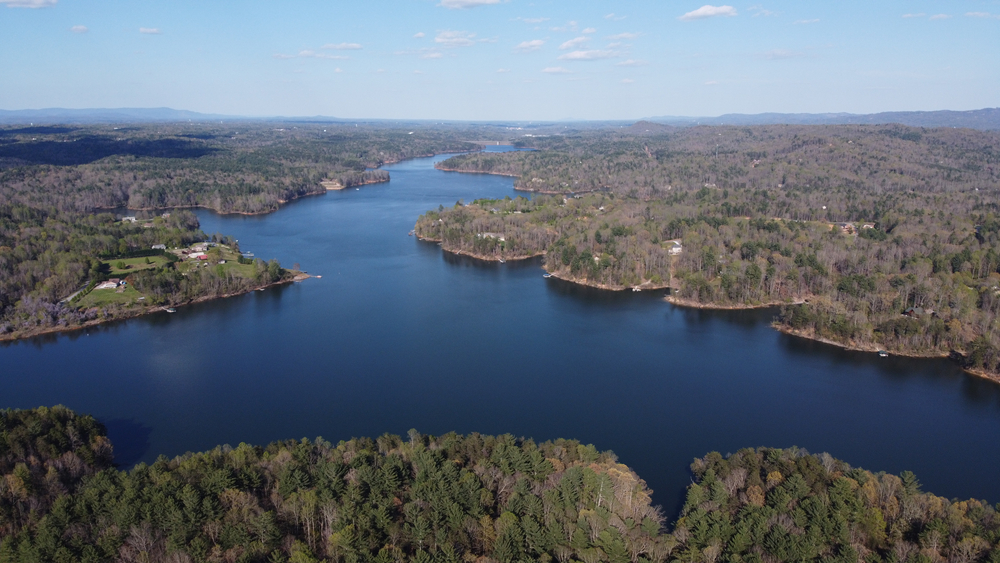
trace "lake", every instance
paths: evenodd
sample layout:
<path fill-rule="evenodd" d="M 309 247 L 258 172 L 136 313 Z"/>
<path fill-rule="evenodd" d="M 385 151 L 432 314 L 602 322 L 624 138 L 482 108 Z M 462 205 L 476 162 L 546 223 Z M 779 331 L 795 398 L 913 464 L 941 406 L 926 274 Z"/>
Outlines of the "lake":
<path fill-rule="evenodd" d="M 654 499 L 673 517 L 690 478 L 689 462 L 710 451 L 733 452 L 744 447 L 794 445 L 876 471 L 914 471 L 927 489 L 943 496 L 1000 500 L 1000 386 L 965 374 L 949 361 L 878 357 L 782 335 L 768 326 L 776 311 L 701 311 L 674 307 L 663 300 L 663 292 L 605 292 L 542 277 L 540 259 L 500 264 L 449 255 L 437 245 L 408 236 L 419 213 L 464 199 L 516 197 L 511 178 L 440 172 L 432 167 L 442 156 L 387 165 L 392 182 L 300 199 L 267 216 L 224 216 L 198 211 L 204 232 L 234 235 L 243 250 L 301 268 L 322 278 L 80 331 L 0 346 L 1 406 L 18 408 L 62 404 L 106 422 L 120 463 L 127 465 L 228 444 L 321 436 L 330 441 L 408 431 L 510 434 L 543 440 L 565 436 L 614 451 L 655 489 Z"/>

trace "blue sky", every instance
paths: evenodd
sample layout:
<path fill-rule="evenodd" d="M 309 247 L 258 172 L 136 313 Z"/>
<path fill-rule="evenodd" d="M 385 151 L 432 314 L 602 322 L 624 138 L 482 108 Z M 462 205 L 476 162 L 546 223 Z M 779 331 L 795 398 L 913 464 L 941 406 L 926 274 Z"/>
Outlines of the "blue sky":
<path fill-rule="evenodd" d="M 410 0 L 356 2 L 303 0 L 0 0 L 0 109 L 59 107 L 168 107 L 223 114 L 484 120 L 625 119 L 666 115 L 711 116 L 725 113 L 958 110 L 1000 106 L 1000 0 L 798 1 L 704 4 L 704 0 L 594 1 Z"/>

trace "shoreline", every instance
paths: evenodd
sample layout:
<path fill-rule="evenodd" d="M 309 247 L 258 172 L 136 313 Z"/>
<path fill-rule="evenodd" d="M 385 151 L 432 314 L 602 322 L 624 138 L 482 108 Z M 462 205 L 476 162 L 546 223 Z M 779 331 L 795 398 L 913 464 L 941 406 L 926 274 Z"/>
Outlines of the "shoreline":
<path fill-rule="evenodd" d="M 517 191 L 547 195 L 560 195 L 596 193 L 608 189 L 607 187 L 598 188 L 586 190 L 568 191 L 564 191 L 535 189 L 517 186 L 515 182 L 513 189 Z M 456 168 L 449 168 L 435 165 L 435 169 L 446 172 L 452 172 L 470 174 L 478 174 L 491 175 L 515 178 L 520 178 L 517 174 L 499 172 L 475 170 Z"/>
<path fill-rule="evenodd" d="M 369 180 L 358 183 L 354 183 L 346 185 L 342 184 L 338 181 L 321 181 L 320 184 L 327 191 L 341 191 L 349 188 L 375 184 L 382 183 L 386 183 L 390 181 L 389 177 L 384 179 L 377 179 Z M 287 201 L 280 201 L 283 203 L 287 203 Z"/>
<path fill-rule="evenodd" d="M 665 283 L 657 284 L 650 282 L 646 282 L 637 286 L 614 286 L 593 282 L 589 280 L 583 280 L 562 274 L 561 272 L 547 272 L 552 277 L 571 283 L 587 287 L 609 291 L 626 291 L 633 290 L 637 287 L 642 291 L 651 291 L 669 289 L 669 285 Z"/>
<path fill-rule="evenodd" d="M 415 235 L 418 241 L 436 243 L 441 247 L 443 251 L 456 255 L 465 256 L 486 262 L 498 262 L 502 259 L 504 261 L 516 261 L 525 260 L 545 255 L 544 251 L 534 254 L 522 256 L 496 258 L 472 252 L 447 248 L 443 246 L 443 240 Z"/>
<path fill-rule="evenodd" d="M 673 305 L 681 307 L 710 310 L 744 310 L 763 309 L 777 307 L 785 305 L 799 305 L 807 302 L 803 299 L 794 299 L 790 302 L 786 301 L 775 301 L 758 304 L 732 304 L 726 305 L 705 303 L 683 298 L 679 298 L 672 295 L 668 295 L 664 299 Z"/>
<path fill-rule="evenodd" d="M 338 191 L 352 187 L 389 182 L 391 178 L 384 180 L 370 181 L 339 188 L 326 188 L 321 181 L 317 191 L 311 191 L 286 200 L 278 199 L 278 206 L 273 209 L 255 212 L 243 211 L 222 211 L 210 206 L 198 204 L 180 205 L 172 205 L 160 207 L 130 207 L 126 204 L 123 209 L 134 211 L 157 211 L 175 209 L 206 209 L 220 215 L 243 215 L 247 216 L 266 215 L 278 211 L 283 205 L 296 200 L 311 196 L 322 195 L 329 191 Z M 379 169 L 383 166 L 397 164 L 406 160 L 422 158 L 430 158 L 444 154 L 469 154 L 482 151 L 449 151 L 438 153 L 416 155 L 394 160 L 388 160 L 381 162 L 375 170 Z M 100 210 L 107 211 L 123 208 L 120 206 L 103 206 L 92 208 L 96 211 Z"/>
<path fill-rule="evenodd" d="M 846 350 L 864 352 L 876 352 L 880 350 L 886 350 L 889 354 L 901 357 L 919 359 L 947 359 L 955 361 L 955 354 L 962 355 L 958 352 L 921 354 L 914 352 L 903 352 L 890 350 L 873 346 L 865 346 L 857 344 L 839 342 L 816 336 L 810 332 L 793 329 L 775 322 L 770 325 L 777 331 L 786 335 L 822 343 L 838 347 Z M 970 368 L 958 365 L 961 370 L 967 374 L 1000 384 L 1000 374 L 993 373 L 979 368 Z"/>
<path fill-rule="evenodd" d="M 69 326 L 49 327 L 14 336 L 10 335 L 0 335 L 0 346 L 45 335 L 72 332 L 116 321 L 123 321 L 165 311 L 171 307 L 181 307 L 214 300 L 233 297 L 276 286 L 300 282 L 309 278 L 318 277 L 302 272 L 298 272 L 291 277 L 266 284 L 254 286 L 246 290 L 214 296 L 202 296 L 170 306 L 158 306 L 141 309 L 133 309 L 118 317 L 91 320 L 78 325 Z"/>

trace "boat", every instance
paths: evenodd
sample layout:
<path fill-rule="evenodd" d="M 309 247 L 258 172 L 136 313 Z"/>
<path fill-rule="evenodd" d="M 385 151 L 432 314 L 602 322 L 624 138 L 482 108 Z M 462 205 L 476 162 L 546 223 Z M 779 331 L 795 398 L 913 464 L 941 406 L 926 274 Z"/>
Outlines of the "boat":
<path fill-rule="evenodd" d="M 633 287 L 632 290 L 634 292 L 640 292 L 641 290 L 641 288 L 637 287 Z"/>
<path fill-rule="evenodd" d="M 408 233 L 408 236 L 414 236 L 415 232 L 416 231 L 412 230 Z"/>
<path fill-rule="evenodd" d="M 499 259 L 499 263 L 503 264 L 504 262 L 505 264 L 505 260 L 503 259 Z"/>
<path fill-rule="evenodd" d="M 884 350 L 880 350 L 876 353 L 878 353 L 878 356 L 884 358 L 889 356 L 888 352 Z"/>
<path fill-rule="evenodd" d="M 176 313 L 176 309 L 174 308 L 166 308 L 165 311 L 169 313 Z"/>
<path fill-rule="evenodd" d="M 261 292 L 264 291 L 264 288 L 257 288 L 256 292 L 257 291 Z"/>
<path fill-rule="evenodd" d="M 543 273 L 543 278 L 548 278 L 552 277 L 552 274 L 550 273 L 545 273 L 544 275 Z"/>

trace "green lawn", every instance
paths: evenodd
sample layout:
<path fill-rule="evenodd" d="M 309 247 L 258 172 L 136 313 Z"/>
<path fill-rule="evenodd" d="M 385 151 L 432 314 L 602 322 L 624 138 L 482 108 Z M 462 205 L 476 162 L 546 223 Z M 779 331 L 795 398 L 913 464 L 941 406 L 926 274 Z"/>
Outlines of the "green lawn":
<path fill-rule="evenodd" d="M 169 262 L 167 257 L 157 255 L 148 257 L 133 258 L 108 260 L 102 261 L 109 271 L 111 276 L 116 277 L 121 277 L 133 272 L 162 266 Z M 124 262 L 126 269 L 119 269 L 118 262 Z M 149 264 L 145 263 L 148 259 Z"/>
<path fill-rule="evenodd" d="M 92 307 L 100 307 L 111 304 L 117 304 L 142 303 L 145 301 L 137 301 L 142 295 L 131 286 L 126 286 L 126 289 L 121 293 L 117 293 L 115 289 L 94 289 L 77 303 L 77 306 L 82 309 L 86 309 Z"/>

